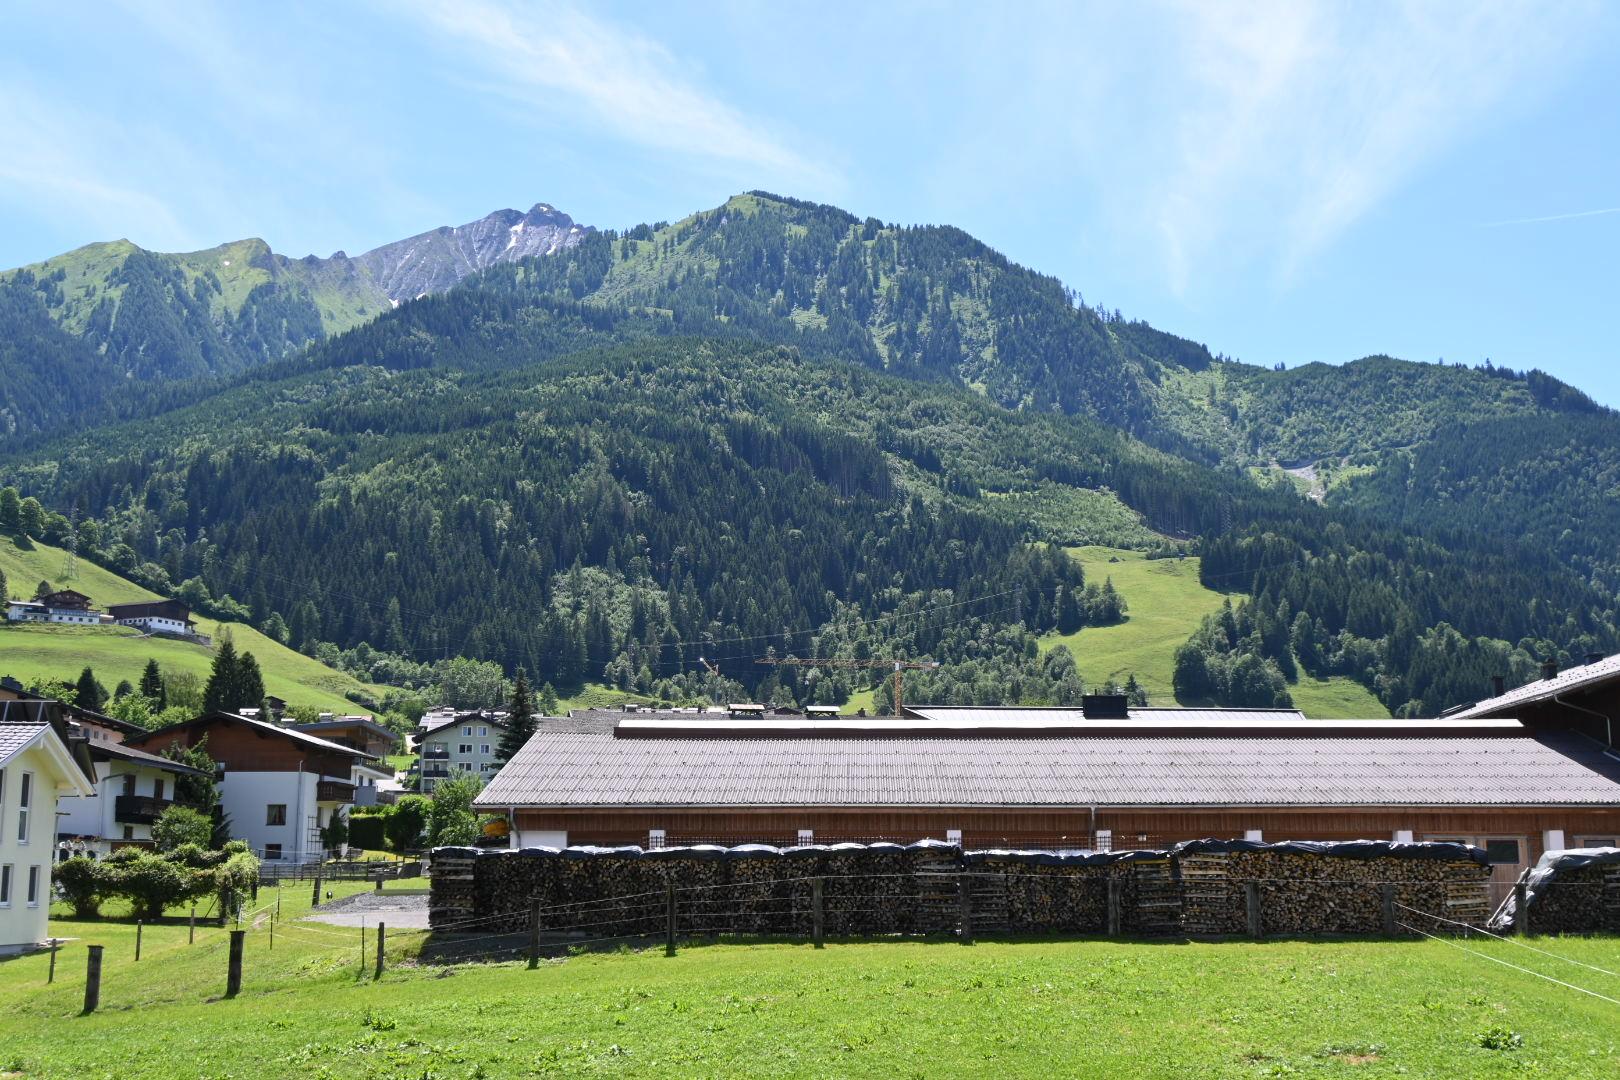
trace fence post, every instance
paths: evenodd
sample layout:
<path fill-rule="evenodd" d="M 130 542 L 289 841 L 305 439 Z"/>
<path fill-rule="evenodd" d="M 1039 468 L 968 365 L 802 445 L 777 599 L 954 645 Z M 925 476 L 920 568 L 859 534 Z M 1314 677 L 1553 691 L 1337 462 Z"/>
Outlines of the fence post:
<path fill-rule="evenodd" d="M 321 886 L 321 878 L 318 870 L 314 878 L 311 907 L 318 906 L 320 900 Z"/>
<path fill-rule="evenodd" d="M 366 950 L 366 941 L 365 918 L 363 915 L 360 922 L 359 974 L 362 978 L 365 970 Z"/>
<path fill-rule="evenodd" d="M 814 947 L 819 949 L 824 947 L 824 878 L 817 877 L 812 880 L 812 918 L 813 940 Z"/>
<path fill-rule="evenodd" d="M 1520 880 L 1515 886 L 1514 933 L 1520 936 L 1528 936 L 1530 932 L 1529 900 L 1527 882 Z"/>
<path fill-rule="evenodd" d="M 276 881 L 276 911 L 275 913 L 278 919 L 281 913 L 282 889 L 282 880 L 279 876 Z"/>
<path fill-rule="evenodd" d="M 530 920 L 529 969 L 534 970 L 538 966 L 540 950 L 540 919 L 541 903 L 538 898 L 531 901 Z"/>
<path fill-rule="evenodd" d="M 1253 938 L 1260 938 L 1262 934 L 1262 925 L 1261 896 L 1259 882 L 1252 882 L 1245 883 L 1247 923 L 1248 935 Z"/>
<path fill-rule="evenodd" d="M 87 974 L 83 1010 L 83 1015 L 95 1012 L 99 1005 L 100 987 L 104 945 L 88 945 Z"/>
<path fill-rule="evenodd" d="M 188 919 L 188 944 L 194 944 L 196 916 L 196 904 L 192 902 Z"/>
<path fill-rule="evenodd" d="M 380 979 L 384 969 L 385 961 L 385 921 L 379 921 L 376 936 L 376 958 L 374 979 Z"/>
<path fill-rule="evenodd" d="M 57 954 L 60 944 L 59 939 L 53 938 L 49 939 L 50 951 L 50 958 L 48 974 L 48 984 L 54 983 L 54 974 L 56 966 Z"/>
<path fill-rule="evenodd" d="M 137 963 L 140 960 L 141 954 L 143 931 L 143 920 L 136 920 L 136 933 L 134 955 L 134 959 Z"/>
<path fill-rule="evenodd" d="M 666 884 L 666 956 L 674 956 L 676 952 L 676 934 L 677 904 L 675 887 L 672 881 Z"/>
<path fill-rule="evenodd" d="M 968 878 L 964 875 L 959 875 L 957 879 L 958 883 L 958 902 L 960 918 L 960 942 L 965 945 L 971 945 L 973 941 L 973 934 L 971 900 L 968 887 Z"/>
<path fill-rule="evenodd" d="M 274 934 L 276 922 L 276 918 L 273 913 L 268 923 L 269 945 L 269 951 L 273 951 L 274 943 Z"/>
<path fill-rule="evenodd" d="M 1382 883 L 1380 887 L 1383 928 L 1385 935 L 1394 936 L 1397 931 L 1397 925 L 1395 901 L 1395 883 Z"/>
<path fill-rule="evenodd" d="M 250 893 L 252 902 L 256 904 L 260 884 L 258 875 L 256 873 L 251 885 L 251 891 Z"/>
<path fill-rule="evenodd" d="M 240 992 L 242 970 L 243 950 L 246 931 L 238 929 L 229 930 L 230 935 L 226 997 L 233 998 Z"/>

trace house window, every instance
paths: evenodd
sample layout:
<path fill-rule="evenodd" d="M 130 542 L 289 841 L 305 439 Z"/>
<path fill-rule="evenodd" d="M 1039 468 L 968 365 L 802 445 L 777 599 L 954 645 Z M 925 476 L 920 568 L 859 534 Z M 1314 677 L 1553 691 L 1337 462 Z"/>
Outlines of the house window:
<path fill-rule="evenodd" d="M 37 907 L 39 903 L 41 866 L 35 865 L 29 867 L 26 906 Z"/>
<path fill-rule="evenodd" d="M 123 825 L 122 838 L 123 840 L 130 841 L 134 840 L 134 830 L 132 825 Z"/>
<path fill-rule="evenodd" d="M 123 795 L 128 796 L 132 796 L 136 794 L 136 777 L 132 774 L 125 774 L 122 778 Z"/>
<path fill-rule="evenodd" d="M 473 751 L 473 744 L 458 744 L 458 753 L 462 755 L 470 755 Z"/>
<path fill-rule="evenodd" d="M 0 868 L 0 907 L 9 907 L 11 902 L 11 896 L 13 869 L 12 864 L 2 864 Z"/>
<path fill-rule="evenodd" d="M 264 851 L 264 856 L 266 860 L 282 860 L 283 845 L 279 844 L 266 844 Z"/>
<path fill-rule="evenodd" d="M 487 726 L 481 726 L 478 733 L 480 738 L 488 736 L 488 730 Z"/>
<path fill-rule="evenodd" d="M 470 737 L 472 734 L 472 729 L 470 725 L 463 727 L 463 737 Z"/>
<path fill-rule="evenodd" d="M 154 779 L 154 798 L 162 800 L 165 796 L 165 784 L 162 778 Z"/>
<path fill-rule="evenodd" d="M 490 753 L 490 744 L 480 744 L 479 753 L 483 756 L 488 756 Z"/>
<path fill-rule="evenodd" d="M 33 782 L 33 774 L 29 772 L 22 772 L 20 777 L 17 840 L 19 844 L 28 844 Z"/>
<path fill-rule="evenodd" d="M 287 808 L 285 804 L 268 804 L 267 809 L 266 826 L 284 826 L 286 822 L 286 814 Z"/>

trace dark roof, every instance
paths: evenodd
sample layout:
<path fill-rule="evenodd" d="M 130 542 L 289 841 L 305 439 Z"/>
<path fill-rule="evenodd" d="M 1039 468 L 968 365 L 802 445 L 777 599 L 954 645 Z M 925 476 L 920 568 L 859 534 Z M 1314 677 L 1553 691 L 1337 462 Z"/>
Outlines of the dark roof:
<path fill-rule="evenodd" d="M 610 807 L 915 806 L 986 807 L 1189 806 L 1583 805 L 1620 803 L 1620 763 L 1586 737 L 1564 732 L 1530 732 L 1514 722 L 1496 721 L 1486 726 L 1431 723 L 1397 734 L 1323 723 L 1315 733 L 1274 734 L 1186 732 L 977 735 L 970 732 L 848 736 L 831 733 L 807 736 L 687 735 L 621 737 L 541 730 L 492 780 L 477 799 L 480 806 Z"/>
<path fill-rule="evenodd" d="M 1620 653 L 1591 663 L 1569 669 L 1550 679 L 1539 679 L 1510 690 L 1503 694 L 1477 702 L 1465 708 L 1450 711 L 1445 715 L 1449 718 L 1463 719 L 1512 713 L 1517 707 L 1547 700 L 1555 696 L 1589 689 L 1597 685 L 1620 679 Z"/>
<path fill-rule="evenodd" d="M 358 715 L 347 715 L 327 720 L 289 725 L 296 730 L 306 732 L 326 731 L 357 727 L 367 728 L 391 739 L 399 738 L 392 730 L 368 716 Z"/>
<path fill-rule="evenodd" d="M 115 759 L 152 767 L 179 774 L 189 774 L 199 776 L 208 776 L 205 771 L 119 743 L 91 742 L 89 749 L 92 760 Z"/>
<path fill-rule="evenodd" d="M 126 740 L 126 744 L 144 744 L 149 743 L 161 736 L 191 727 L 219 722 L 243 724 L 267 734 L 281 736 L 310 747 L 357 757 L 366 757 L 365 752 L 342 744 L 303 733 L 296 730 L 226 712 L 217 712 L 145 733 Z"/>
<path fill-rule="evenodd" d="M 172 599 L 152 600 L 109 605 L 106 611 L 116 619 L 125 618 L 156 617 L 174 618 L 183 621 L 190 621 L 190 608 L 182 602 Z"/>
<path fill-rule="evenodd" d="M 77 721 L 85 721 L 117 730 L 127 735 L 144 734 L 148 729 L 126 721 L 76 706 L 64 705 L 64 709 L 71 718 Z"/>

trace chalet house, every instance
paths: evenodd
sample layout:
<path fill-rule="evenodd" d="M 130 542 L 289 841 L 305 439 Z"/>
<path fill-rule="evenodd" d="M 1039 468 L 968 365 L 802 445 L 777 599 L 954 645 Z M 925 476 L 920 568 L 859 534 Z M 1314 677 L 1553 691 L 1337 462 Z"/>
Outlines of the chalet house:
<path fill-rule="evenodd" d="M 135 627 L 149 633 L 189 637 L 194 635 L 196 625 L 187 606 L 174 599 L 161 600 L 109 605 L 108 614 L 114 623 Z"/>
<path fill-rule="evenodd" d="M 1478 702 L 1454 708 L 1442 714 L 1444 719 L 1463 719 L 1514 717 L 1533 727 L 1579 731 L 1611 748 L 1620 747 L 1615 738 L 1620 737 L 1620 655 L 1606 657 L 1595 653 L 1586 658 L 1588 663 L 1560 672 L 1555 662 L 1544 663 L 1539 679 L 1508 690 L 1502 677 L 1493 678 L 1490 696 Z"/>
<path fill-rule="evenodd" d="M 320 831 L 330 825 L 335 814 L 346 814 L 355 803 L 356 791 L 363 781 L 387 778 L 392 773 L 369 763 L 364 751 L 299 731 L 229 713 L 218 712 L 127 739 L 124 745 L 155 754 L 175 741 L 190 748 L 206 740 L 206 752 L 219 764 L 221 811 L 229 819 L 231 836 L 242 838 L 266 861 L 314 862 L 325 855 Z"/>
<path fill-rule="evenodd" d="M 151 826 L 167 807 L 185 803 L 177 797 L 177 782 L 184 776 L 206 776 L 199 770 L 119 742 L 90 740 L 87 748 L 95 770 L 96 791 L 93 795 L 64 797 L 60 800 L 56 830 L 58 858 L 76 855 L 103 856 L 120 847 L 152 844 Z"/>
<path fill-rule="evenodd" d="M 7 604 L 7 621 L 30 622 L 45 622 L 90 625 L 99 625 L 103 620 L 102 613 L 91 608 L 91 597 L 73 590 L 61 590 L 41 597 L 36 601 L 9 600 Z"/>
<path fill-rule="evenodd" d="M 355 805 L 369 806 L 381 801 L 389 801 L 378 786 L 379 781 L 391 785 L 394 773 L 384 759 L 396 751 L 400 740 L 393 731 L 366 715 L 333 716 L 324 714 L 318 722 L 290 725 L 294 730 L 329 740 L 360 751 L 366 756 L 366 761 L 384 773 L 380 780 L 369 773 L 373 770 L 364 770 L 367 774 L 361 777 L 356 793 Z"/>
<path fill-rule="evenodd" d="M 0 954 L 31 948 L 47 939 L 53 857 L 59 796 L 85 796 L 94 795 L 93 770 L 84 742 L 73 737 L 56 701 L 17 698 L 11 691 L 0 692 Z"/>
<path fill-rule="evenodd" d="M 440 781 L 461 775 L 474 774 L 487 783 L 501 766 L 496 754 L 500 740 L 506 729 L 502 719 L 491 713 L 479 711 L 454 714 L 447 718 L 441 715 L 436 726 L 421 730 L 416 738 L 420 767 L 420 790 L 429 795 Z"/>
<path fill-rule="evenodd" d="M 744 719 L 706 714 L 582 714 L 541 722 L 537 733 L 476 798 L 477 810 L 509 816 L 514 845 L 723 843 L 944 839 L 976 848 L 1107 849 L 1162 846 L 1196 838 L 1454 840 L 1482 846 L 1496 864 L 1499 888 L 1550 849 L 1614 841 L 1620 834 L 1620 761 L 1580 732 L 1531 728 L 1514 719 L 1310 721 L 1292 710 L 1125 709 L 1123 699 L 1088 699 L 1088 708 L 915 707 L 908 718 L 817 717 Z"/>

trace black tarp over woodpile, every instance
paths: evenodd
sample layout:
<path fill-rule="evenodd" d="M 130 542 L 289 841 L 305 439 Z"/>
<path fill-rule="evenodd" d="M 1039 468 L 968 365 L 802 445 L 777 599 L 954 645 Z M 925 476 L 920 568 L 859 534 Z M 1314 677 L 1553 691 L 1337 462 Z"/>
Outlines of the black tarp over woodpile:
<path fill-rule="evenodd" d="M 1526 887 L 1528 920 L 1527 930 L 1534 933 L 1575 933 L 1620 932 L 1620 848 L 1589 848 L 1547 852 L 1536 866 L 1521 874 L 1519 883 Z M 1514 926 L 1517 895 L 1509 898 L 1493 922 L 1493 928 L 1510 929 Z"/>
<path fill-rule="evenodd" d="M 432 925 L 447 929 L 474 919 L 479 932 L 522 931 L 537 917 L 541 932 L 592 938 L 665 933 L 670 889 L 674 889 L 677 934 L 810 935 L 815 881 L 821 881 L 825 933 L 830 937 L 955 932 L 965 911 L 979 933 L 1102 933 L 1108 930 L 1109 881 L 1114 880 L 1122 933 L 1224 935 L 1248 932 L 1250 895 L 1257 895 L 1263 934 L 1377 934 L 1386 928 L 1384 883 L 1391 883 L 1399 921 L 1431 931 L 1448 925 L 1417 912 L 1478 924 L 1483 922 L 1487 865 L 1483 851 L 1457 844 L 1375 842 L 1274 844 L 1207 840 L 1184 843 L 1170 850 L 1067 854 L 1023 851 L 966 852 L 946 843 L 667 848 L 441 849 L 433 853 Z"/>

